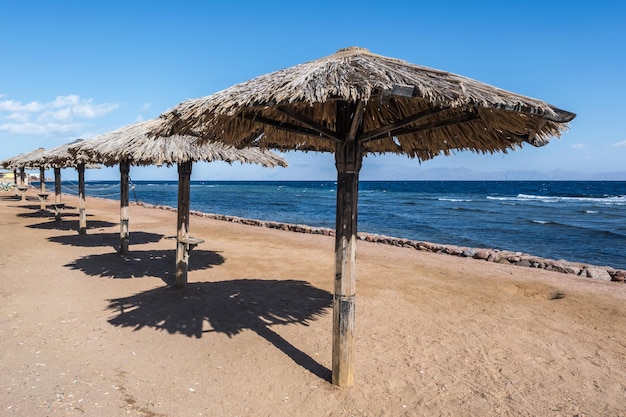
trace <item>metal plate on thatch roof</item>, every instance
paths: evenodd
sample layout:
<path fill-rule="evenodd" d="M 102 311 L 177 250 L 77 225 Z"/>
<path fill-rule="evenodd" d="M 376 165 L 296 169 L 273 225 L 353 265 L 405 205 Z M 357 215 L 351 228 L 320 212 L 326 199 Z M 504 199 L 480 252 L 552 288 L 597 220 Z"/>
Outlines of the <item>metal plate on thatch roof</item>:
<path fill-rule="evenodd" d="M 336 122 L 337 103 L 359 103 L 358 113 L 362 115 L 353 134 L 365 153 L 399 153 L 424 160 L 456 150 L 467 150 L 484 153 L 514 149 L 525 142 L 538 146 L 544 145 L 553 136 L 558 136 L 575 116 L 540 100 L 513 93 L 455 74 L 409 63 L 401 60 L 374 54 L 363 48 L 352 47 L 323 58 L 257 77 L 206 97 L 185 101 L 163 115 L 164 124 L 152 133 L 158 135 L 199 133 L 209 140 L 218 140 L 237 145 L 255 143 L 269 148 L 332 151 L 344 140 Z"/>
<path fill-rule="evenodd" d="M 169 165 L 192 161 L 216 161 L 252 163 L 270 167 L 275 166 L 287 166 L 286 161 L 273 153 L 253 148 L 237 149 L 231 146 L 217 143 L 208 143 L 199 145 L 195 136 L 150 137 L 147 133 L 160 126 L 161 120 L 154 119 L 124 127 L 72 146 L 70 150 L 78 159 L 87 162 L 96 162 L 111 166 L 128 159 L 133 165 Z"/>

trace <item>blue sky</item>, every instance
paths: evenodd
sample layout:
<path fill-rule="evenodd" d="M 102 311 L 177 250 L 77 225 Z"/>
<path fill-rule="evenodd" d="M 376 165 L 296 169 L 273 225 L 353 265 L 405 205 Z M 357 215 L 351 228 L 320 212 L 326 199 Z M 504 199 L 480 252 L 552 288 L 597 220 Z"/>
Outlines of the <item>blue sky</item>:
<path fill-rule="evenodd" d="M 389 155 L 365 158 L 361 179 L 411 179 L 431 168 L 464 168 L 486 172 L 506 170 L 560 170 L 590 173 L 626 171 L 626 1 L 573 2 L 569 1 L 453 1 L 431 2 L 403 1 L 236 1 L 223 2 L 193 1 L 21 1 L 0 0 L 0 160 L 41 147 L 50 148 L 81 138 L 89 138 L 132 123 L 153 118 L 186 99 L 205 96 L 256 76 L 329 55 L 342 47 L 357 45 L 379 54 L 459 74 L 517 93 L 538 98 L 578 115 L 564 135 L 542 148 L 525 147 L 509 154 L 479 155 L 465 152 L 424 162 Z M 328 154 L 291 152 L 283 154 L 291 165 L 285 169 L 215 163 L 194 165 L 193 179 L 335 179 L 334 159 Z M 133 179 L 176 179 L 175 168 L 132 168 Z M 118 179 L 117 168 L 88 171 L 87 179 Z"/>

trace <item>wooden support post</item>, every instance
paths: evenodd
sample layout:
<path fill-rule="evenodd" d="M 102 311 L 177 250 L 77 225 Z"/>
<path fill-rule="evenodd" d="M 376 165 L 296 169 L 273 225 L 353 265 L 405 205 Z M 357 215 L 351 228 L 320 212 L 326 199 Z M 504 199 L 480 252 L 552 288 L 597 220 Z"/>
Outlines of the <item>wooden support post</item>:
<path fill-rule="evenodd" d="M 45 169 L 42 165 L 40 168 L 40 210 L 46 210 L 46 198 L 42 196 L 46 191 L 45 178 Z"/>
<path fill-rule="evenodd" d="M 21 193 L 21 200 L 24 201 L 26 200 L 26 195 L 25 191 L 27 188 L 26 176 L 24 167 L 20 167 L 20 182 L 18 186 L 18 189 Z"/>
<path fill-rule="evenodd" d="M 40 168 L 40 193 L 45 193 L 46 189 L 45 180 L 45 169 L 42 165 Z"/>
<path fill-rule="evenodd" d="M 61 203 L 61 168 L 57 167 L 54 168 L 55 186 L 55 204 L 57 204 Z"/>
<path fill-rule="evenodd" d="M 355 325 L 356 262 L 358 196 L 358 182 L 362 159 L 362 151 L 360 146 L 354 139 L 354 132 L 349 133 L 351 129 L 351 117 L 355 112 L 354 105 L 340 102 L 337 105 L 337 135 L 345 138 L 344 142 L 336 145 L 335 156 L 337 175 L 336 237 L 335 242 L 335 272 L 333 310 L 332 378 L 332 384 L 339 386 L 350 386 L 354 384 L 354 370 L 353 337 Z"/>
<path fill-rule="evenodd" d="M 78 177 L 78 183 L 79 195 L 79 234 L 86 234 L 87 224 L 86 218 L 85 201 L 85 181 L 84 177 L 85 169 L 85 163 L 81 163 L 77 165 Z"/>
<path fill-rule="evenodd" d="M 186 286 L 188 273 L 189 252 L 190 250 L 188 244 L 189 236 L 188 232 L 189 226 L 190 196 L 190 179 L 192 168 L 192 161 L 181 163 L 178 164 L 178 191 L 177 224 L 177 238 L 176 261 L 176 273 L 175 284 L 176 288 L 182 288 Z"/>
<path fill-rule="evenodd" d="M 125 159 L 119 163 L 120 173 L 120 253 L 125 255 L 128 251 L 129 241 L 129 176 L 130 164 L 129 160 Z"/>

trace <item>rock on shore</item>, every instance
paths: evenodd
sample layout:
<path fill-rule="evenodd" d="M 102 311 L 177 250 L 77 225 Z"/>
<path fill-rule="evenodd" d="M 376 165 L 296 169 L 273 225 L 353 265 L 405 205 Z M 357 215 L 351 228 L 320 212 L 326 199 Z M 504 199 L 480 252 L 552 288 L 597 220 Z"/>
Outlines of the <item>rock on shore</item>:
<path fill-rule="evenodd" d="M 422 251 L 446 254 L 490 262 L 509 264 L 526 267 L 543 269 L 577 276 L 583 278 L 605 281 L 626 282 L 626 271 L 617 269 L 607 266 L 599 266 L 562 260 L 555 260 L 537 257 L 530 254 L 492 249 L 463 247 L 459 246 L 438 244 L 430 242 L 413 240 L 368 233 L 358 233 L 358 239 L 365 241 L 415 249 Z M 191 215 L 236 223 L 271 228 L 300 233 L 320 234 L 334 237 L 335 233 L 334 229 L 314 227 L 305 225 L 284 223 L 251 219 L 219 214 L 205 213 L 197 211 L 190 211 Z M 173 211 L 177 210 L 172 207 L 139 203 L 139 205 Z"/>

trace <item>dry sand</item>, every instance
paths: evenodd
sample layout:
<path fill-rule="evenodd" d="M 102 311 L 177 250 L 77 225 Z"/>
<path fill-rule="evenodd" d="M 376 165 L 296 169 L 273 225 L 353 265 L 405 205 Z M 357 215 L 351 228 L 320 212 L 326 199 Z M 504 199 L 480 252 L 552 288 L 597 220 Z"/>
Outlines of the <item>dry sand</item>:
<path fill-rule="evenodd" d="M 87 199 L 88 235 L 77 235 L 77 199 L 63 195 L 67 208 L 63 223 L 55 223 L 48 213 L 41 213 L 33 190 L 27 202 L 15 201 L 12 192 L 0 192 L 0 416 L 531 416 L 626 416 L 626 284 L 615 282 L 600 282 L 542 270 L 504 265 L 359 241 L 356 330 L 356 386 L 342 390 L 329 384 L 331 362 L 333 238 L 275 230 L 191 217 L 191 235 L 207 240 L 192 253 L 188 287 L 178 292 L 171 288 L 174 254 L 175 212 L 131 206 L 131 254 L 125 258 L 115 253 L 119 230 L 119 205 L 114 201 Z"/>

